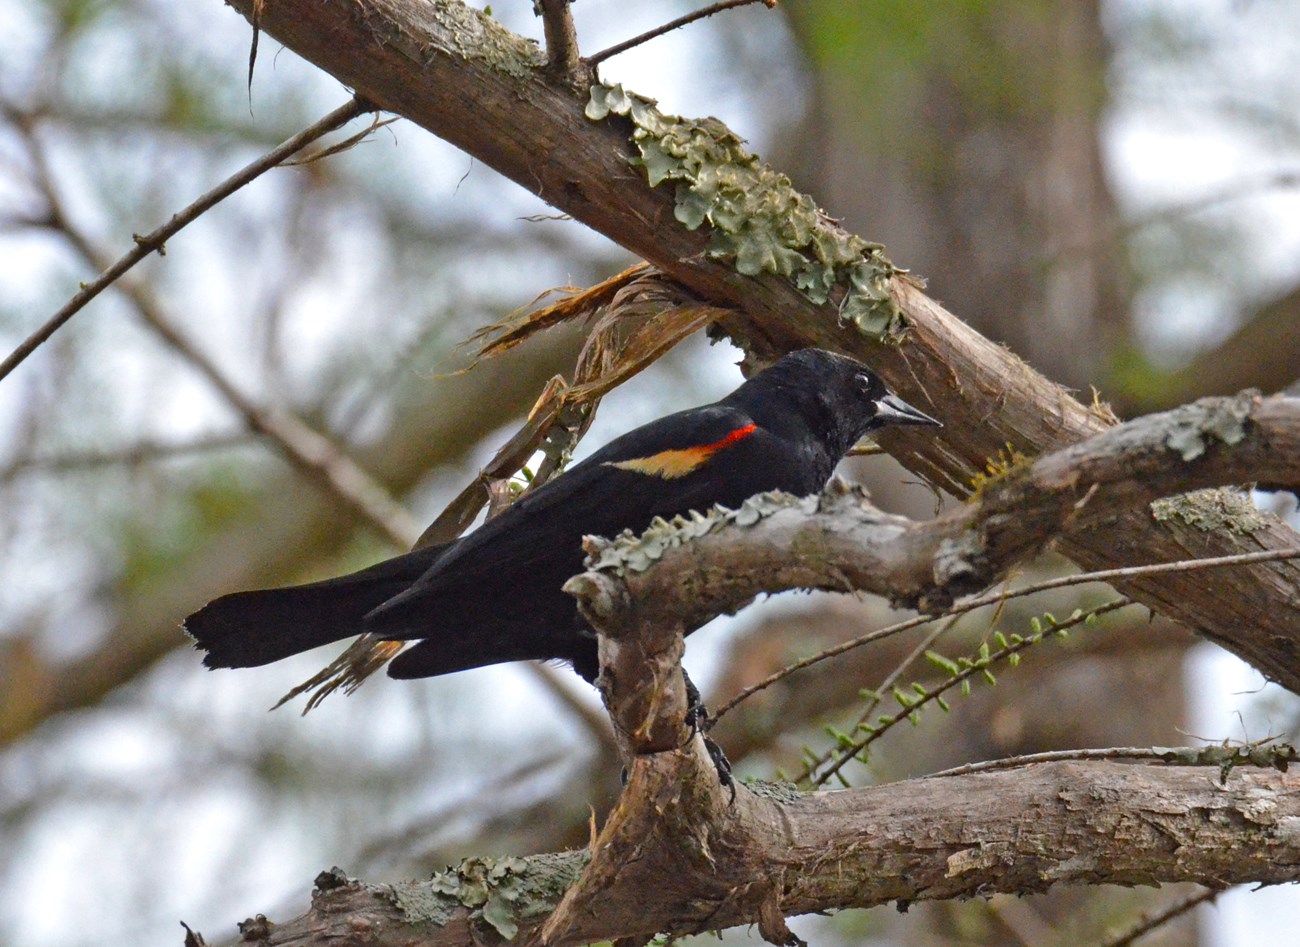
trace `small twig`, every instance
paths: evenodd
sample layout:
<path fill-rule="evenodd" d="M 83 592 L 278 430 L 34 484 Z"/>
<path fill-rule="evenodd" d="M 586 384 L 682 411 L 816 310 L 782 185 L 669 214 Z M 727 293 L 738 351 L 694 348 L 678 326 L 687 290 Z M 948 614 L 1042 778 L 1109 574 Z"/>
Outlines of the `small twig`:
<path fill-rule="evenodd" d="M 401 119 L 397 115 L 381 120 L 376 113 L 370 125 L 353 135 L 337 143 L 282 162 L 282 167 L 294 167 L 305 166 L 350 150 L 370 138 L 377 130 L 390 126 Z"/>
<path fill-rule="evenodd" d="M 130 279 L 119 285 L 145 323 L 210 382 L 252 430 L 266 436 L 294 466 L 331 493 L 400 548 L 409 549 L 419 534 L 419 527 L 409 513 L 340 446 L 286 409 L 264 408 L 243 393 L 218 365 L 193 345 L 166 316 L 142 286 Z M 67 216 L 40 149 L 32 142 L 33 164 L 49 208 L 50 224 L 93 266 L 104 268 L 107 256 Z M 336 116 L 350 108 L 361 108 L 356 103 L 332 113 Z"/>
<path fill-rule="evenodd" d="M 579 84 L 583 71 L 576 30 L 570 8 L 570 0 L 534 0 L 534 10 L 543 20 L 545 42 L 548 56 L 548 69 L 555 75 L 575 85 Z"/>
<path fill-rule="evenodd" d="M 0 381 L 9 374 L 73 316 L 104 290 L 152 252 L 164 252 L 165 242 L 212 207 L 307 145 L 373 108 L 358 98 L 353 99 L 260 157 L 177 213 L 166 223 L 148 234 L 135 236 L 135 246 L 92 281 L 84 284 L 70 300 L 24 341 L 0 364 Z"/>
<path fill-rule="evenodd" d="M 1221 767 L 1225 765 L 1276 768 L 1296 760 L 1296 750 L 1288 744 L 1267 745 L 1277 738 L 1271 737 L 1255 743 L 1235 746 L 1179 747 L 1127 747 L 1093 748 L 1047 751 L 967 764 L 933 773 L 924 778 L 943 778 L 1015 768 L 1031 764 L 1050 762 L 1106 760 L 1143 760 L 1182 766 L 1196 765 Z"/>
<path fill-rule="evenodd" d="M 986 606 L 1056 588 L 1169 572 L 1186 571 L 1225 566 L 1240 565 L 1300 557 L 1300 547 L 1227 556 L 1187 560 L 1082 573 L 1055 578 L 1013 590 L 1002 590 L 967 600 L 936 614 L 923 614 L 866 634 L 811 656 L 772 674 L 763 680 L 744 689 L 724 704 L 713 716 L 717 720 L 744 700 L 796 672 L 853 649 L 889 637 L 947 616 L 958 615 Z"/>
<path fill-rule="evenodd" d="M 883 694 L 894 686 L 898 679 L 911 664 L 928 650 L 955 625 L 960 616 L 954 615 L 935 627 L 883 680 L 868 699 L 867 704 L 854 725 L 855 729 L 865 723 L 881 702 Z M 832 746 L 816 759 L 808 763 L 803 773 L 795 781 L 797 782 L 805 776 L 809 776 L 833 756 L 835 748 Z"/>
<path fill-rule="evenodd" d="M 895 726 L 915 714 L 918 709 L 941 698 L 943 694 L 977 674 L 986 673 L 990 663 L 1002 660 L 1033 646 L 1050 636 L 1054 636 L 1094 618 L 1134 603 L 1122 597 L 1053 625 L 1042 633 L 1018 641 L 993 653 L 987 661 L 973 663 L 937 686 L 926 690 L 918 699 L 905 705 L 877 726 L 870 728 L 866 735 L 839 750 L 840 755 L 830 767 L 813 779 L 813 766 L 809 767 L 806 774 L 815 786 L 821 786 L 864 750 Z"/>
<path fill-rule="evenodd" d="M 587 64 L 592 67 L 612 57 L 667 33 L 696 21 L 733 8 L 761 2 L 770 9 L 775 8 L 778 0 L 722 0 L 708 7 L 683 16 L 597 53 L 587 59 Z"/>
<path fill-rule="evenodd" d="M 18 476 L 38 472 L 64 473 L 104 467 L 133 465 L 246 445 L 252 441 L 252 435 L 246 431 L 233 431 L 186 441 L 167 442 L 159 441 L 144 441 L 116 449 L 97 451 L 74 451 L 46 456 L 20 457 L 0 470 L 0 483 Z"/>
<path fill-rule="evenodd" d="M 1126 931 L 1103 942 L 1102 947 L 1127 947 L 1147 934 L 1204 903 L 1213 903 L 1227 888 L 1208 888 L 1199 893 L 1180 900 L 1150 917 L 1143 916 L 1138 923 Z"/>

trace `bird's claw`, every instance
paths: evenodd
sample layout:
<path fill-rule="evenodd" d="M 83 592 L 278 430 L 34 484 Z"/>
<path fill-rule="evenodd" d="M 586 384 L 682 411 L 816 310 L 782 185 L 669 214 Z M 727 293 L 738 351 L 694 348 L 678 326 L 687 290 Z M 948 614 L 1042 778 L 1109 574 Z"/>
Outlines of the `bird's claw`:
<path fill-rule="evenodd" d="M 691 729 L 687 743 L 698 735 L 703 739 L 705 747 L 717 773 L 720 785 L 729 790 L 730 794 L 729 805 L 734 804 L 736 796 L 736 787 L 730 762 L 719 745 L 707 735 L 715 721 L 710 715 L 698 689 L 688 675 L 684 674 L 684 681 L 686 689 L 687 709 L 684 722 Z"/>
<path fill-rule="evenodd" d="M 734 805 L 736 798 L 736 786 L 729 760 L 719 745 L 708 736 L 703 737 L 705 747 L 714 766 L 721 786 L 729 790 L 729 806 Z"/>

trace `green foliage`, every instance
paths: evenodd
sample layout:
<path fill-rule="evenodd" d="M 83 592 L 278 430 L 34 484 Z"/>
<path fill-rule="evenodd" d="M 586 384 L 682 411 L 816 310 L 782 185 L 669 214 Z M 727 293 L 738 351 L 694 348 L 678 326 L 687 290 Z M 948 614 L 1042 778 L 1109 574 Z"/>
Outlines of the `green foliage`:
<path fill-rule="evenodd" d="M 833 761 L 816 781 L 820 784 L 833 775 L 843 779 L 838 772 L 851 758 L 866 763 L 870 745 L 903 720 L 919 725 L 921 709 L 934 702 L 945 714 L 951 708 L 942 695 L 955 688 L 968 696 L 972 677 L 981 677 L 991 686 L 996 686 L 997 678 L 992 669 L 1001 663 L 1016 668 L 1024 651 L 1050 638 L 1065 638 L 1070 627 L 1094 622 L 1099 611 L 1114 606 L 1108 605 L 1088 612 L 1077 608 L 1067 620 L 1059 621 L 1048 612 L 1030 619 L 1031 634 L 1025 635 L 994 630 L 991 635 L 992 643 L 985 639 L 973 655 L 952 658 L 931 650 L 924 652 L 926 660 L 946 675 L 938 684 L 927 685 L 917 680 L 905 686 L 894 685 L 891 694 L 899 709 L 892 713 L 879 715 L 873 723 L 863 718 L 851 732 L 828 726 L 825 731 L 836 741 L 833 749 L 819 756 L 806 750 L 805 776 L 811 776 L 822 764 Z M 873 691 L 862 691 L 874 704 L 879 698 Z"/>

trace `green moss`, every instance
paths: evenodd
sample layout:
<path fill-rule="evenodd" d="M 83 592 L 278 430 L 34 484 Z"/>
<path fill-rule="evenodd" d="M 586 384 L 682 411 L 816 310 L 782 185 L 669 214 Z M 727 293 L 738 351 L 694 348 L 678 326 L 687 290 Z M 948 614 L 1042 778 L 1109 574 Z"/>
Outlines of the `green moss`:
<path fill-rule="evenodd" d="M 971 479 L 971 492 L 967 498 L 967 502 L 977 501 L 992 485 L 1003 482 L 1032 466 L 1031 460 L 1008 443 L 997 455 L 986 462 L 984 472 L 977 472 Z"/>
<path fill-rule="evenodd" d="M 1154 501 L 1150 506 L 1153 518 L 1158 522 L 1179 521 L 1206 532 L 1227 531 L 1241 534 L 1254 532 L 1266 526 L 1267 520 L 1246 495 L 1236 488 L 1223 487 L 1202 490 Z"/>
<path fill-rule="evenodd" d="M 585 114 L 592 120 L 602 120 L 615 113 L 629 118 L 635 127 L 632 138 L 651 187 L 667 182 L 676 182 L 675 217 L 687 230 L 696 230 L 707 222 L 711 228 L 710 256 L 732 261 L 738 272 L 749 277 L 769 272 L 785 278 L 817 306 L 838 298 L 840 319 L 881 342 L 897 338 L 905 324 L 890 291 L 890 278 L 900 271 L 883 255 L 883 247 L 841 230 L 807 195 L 795 190 L 790 181 L 745 149 L 743 141 L 717 119 L 690 120 L 661 113 L 652 101 L 615 86 L 594 85 Z"/>

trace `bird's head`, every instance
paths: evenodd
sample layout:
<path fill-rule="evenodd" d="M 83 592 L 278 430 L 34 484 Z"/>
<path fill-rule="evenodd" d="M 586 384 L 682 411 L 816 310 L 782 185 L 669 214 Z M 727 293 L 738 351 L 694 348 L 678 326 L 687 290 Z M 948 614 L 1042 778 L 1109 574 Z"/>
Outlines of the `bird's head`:
<path fill-rule="evenodd" d="M 833 452 L 841 456 L 864 436 L 889 426 L 920 425 L 942 427 L 941 423 L 912 406 L 891 391 L 877 374 L 856 360 L 820 349 L 804 349 L 786 355 L 757 377 L 798 403 L 803 413 L 826 432 Z"/>

